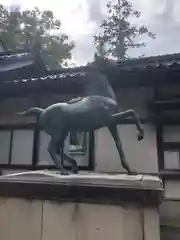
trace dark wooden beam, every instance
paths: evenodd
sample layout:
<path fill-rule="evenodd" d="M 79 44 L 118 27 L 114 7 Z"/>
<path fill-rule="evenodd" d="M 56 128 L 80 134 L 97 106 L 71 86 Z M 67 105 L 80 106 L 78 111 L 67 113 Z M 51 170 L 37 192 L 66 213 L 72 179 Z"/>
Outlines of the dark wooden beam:
<path fill-rule="evenodd" d="M 169 110 L 173 110 L 180 109 L 180 99 L 172 99 L 172 100 L 156 101 L 155 101 L 151 103 L 150 102 L 150 107 L 153 109 Z"/>
<path fill-rule="evenodd" d="M 0 124 L 0 130 L 23 130 L 32 129 L 33 131 L 34 126 L 35 128 L 36 123 L 18 123 L 16 124 Z"/>
<path fill-rule="evenodd" d="M 159 174 L 159 175 L 164 181 L 167 180 L 180 180 L 180 169 L 170 169 L 166 170 L 161 170 Z"/>
<path fill-rule="evenodd" d="M 156 139 L 157 151 L 158 161 L 159 171 L 163 170 L 164 168 L 164 158 L 163 143 L 163 128 L 160 116 L 159 114 L 156 114 Z"/>
<path fill-rule="evenodd" d="M 34 127 L 34 131 L 33 146 L 32 164 L 33 168 L 36 169 L 36 166 L 38 162 L 39 150 L 40 133 L 39 121 L 39 117 L 37 116 L 35 117 L 36 121 Z M 35 98 L 36 107 L 40 107 L 40 100 L 37 94 L 35 92 L 34 94 L 34 100 Z"/>
<path fill-rule="evenodd" d="M 10 140 L 9 153 L 9 159 L 8 164 L 11 164 L 12 158 L 12 154 L 13 142 L 14 130 L 11 130 L 10 136 Z"/>
<path fill-rule="evenodd" d="M 93 131 L 89 133 L 89 147 L 88 152 L 89 150 L 89 162 L 88 166 L 89 170 L 94 170 L 95 166 L 95 138 L 94 133 Z"/>
<path fill-rule="evenodd" d="M 166 150 L 180 150 L 180 142 L 163 142 L 163 149 Z"/>
<path fill-rule="evenodd" d="M 57 170 L 56 166 L 54 165 L 38 165 L 34 166 L 31 164 L 9 164 L 11 165 L 7 164 L 0 164 L 1 169 L 4 170 L 42 170 L 46 169 L 51 170 Z M 90 164 L 87 166 L 79 166 L 79 170 L 85 171 L 89 171 L 93 170 L 91 165 Z M 70 170 L 73 168 L 70 166 L 64 166 L 66 170 Z"/>

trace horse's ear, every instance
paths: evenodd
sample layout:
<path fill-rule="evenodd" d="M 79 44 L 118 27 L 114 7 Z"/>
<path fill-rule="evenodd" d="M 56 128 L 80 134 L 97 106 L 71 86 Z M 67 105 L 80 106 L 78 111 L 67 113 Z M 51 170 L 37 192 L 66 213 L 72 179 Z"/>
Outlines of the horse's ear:
<path fill-rule="evenodd" d="M 94 55 L 94 62 L 96 66 L 101 68 L 104 67 L 104 66 L 106 62 L 105 58 L 104 58 L 100 56 L 96 53 Z"/>
<path fill-rule="evenodd" d="M 105 69 L 109 67 L 109 60 L 108 58 L 104 58 L 100 56 L 96 53 L 94 54 L 94 58 L 93 60 L 88 66 L 95 70 L 97 70 L 101 72 L 104 72 Z"/>

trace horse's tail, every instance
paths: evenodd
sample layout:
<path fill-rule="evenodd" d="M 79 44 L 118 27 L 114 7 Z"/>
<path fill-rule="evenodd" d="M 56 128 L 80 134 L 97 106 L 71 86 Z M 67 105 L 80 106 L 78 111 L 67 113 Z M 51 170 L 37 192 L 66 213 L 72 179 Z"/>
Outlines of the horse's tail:
<path fill-rule="evenodd" d="M 28 111 L 20 112 L 16 113 L 16 114 L 24 116 L 30 116 L 34 115 L 37 116 L 41 115 L 41 114 L 44 110 L 40 108 L 36 107 L 34 107 L 27 110 Z"/>

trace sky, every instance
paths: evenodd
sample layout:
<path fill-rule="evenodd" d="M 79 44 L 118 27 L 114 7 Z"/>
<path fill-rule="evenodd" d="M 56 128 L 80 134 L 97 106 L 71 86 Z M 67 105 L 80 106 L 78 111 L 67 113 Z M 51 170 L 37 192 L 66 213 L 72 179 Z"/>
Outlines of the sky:
<path fill-rule="evenodd" d="M 76 65 L 84 65 L 88 61 L 92 60 L 95 48 L 92 42 L 93 41 L 93 37 L 99 30 L 99 26 L 102 20 L 107 17 L 106 4 L 109 0 L 53 0 L 49 1 L 39 0 L 33 0 L 29 1 L 25 0 L 0 0 L 0 4 L 3 4 L 7 6 L 19 4 L 23 8 L 31 8 L 35 6 L 41 9 L 41 10 L 46 9 L 52 10 L 57 18 L 61 20 L 62 25 L 61 32 L 68 34 L 71 40 L 75 40 L 76 47 L 73 51 L 73 60 Z M 137 24 L 142 24 L 147 26 L 149 30 L 156 34 L 156 39 L 152 40 L 151 38 L 145 37 L 138 40 L 143 41 L 148 45 L 144 48 L 134 49 L 129 51 L 129 55 L 136 57 L 143 54 L 146 56 L 152 56 L 180 52 L 180 0 L 131 0 L 132 3 L 135 9 L 140 10 L 142 14 L 140 19 L 138 19 Z"/>

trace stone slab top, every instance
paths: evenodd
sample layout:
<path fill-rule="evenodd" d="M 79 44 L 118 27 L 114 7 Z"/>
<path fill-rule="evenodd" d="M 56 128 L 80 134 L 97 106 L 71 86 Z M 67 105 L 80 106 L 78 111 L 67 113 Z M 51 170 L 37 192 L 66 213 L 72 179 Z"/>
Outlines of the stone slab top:
<path fill-rule="evenodd" d="M 162 202 L 163 196 L 163 185 L 161 179 L 157 176 L 139 174 L 135 175 L 119 174 L 114 174 L 86 172 L 80 172 L 77 174 L 71 174 L 62 176 L 58 171 L 43 170 L 39 171 L 30 171 L 0 175 L 0 197 L 13 198 L 35 199 L 52 200 L 63 202 L 85 202 L 99 204 L 139 204 L 151 206 L 157 206 Z"/>
<path fill-rule="evenodd" d="M 81 172 L 77 174 L 61 175 L 57 172 L 48 170 L 41 170 L 37 171 L 29 171 L 17 173 L 13 173 L 0 176 L 0 184 L 4 182 L 12 182 L 16 183 L 21 182 L 31 183 L 54 184 L 70 186 L 85 186 L 90 187 L 117 188 L 121 189 L 123 188 L 145 190 L 163 191 L 163 184 L 161 179 L 157 176 L 139 174 L 135 175 L 117 174 L 97 173 Z"/>

